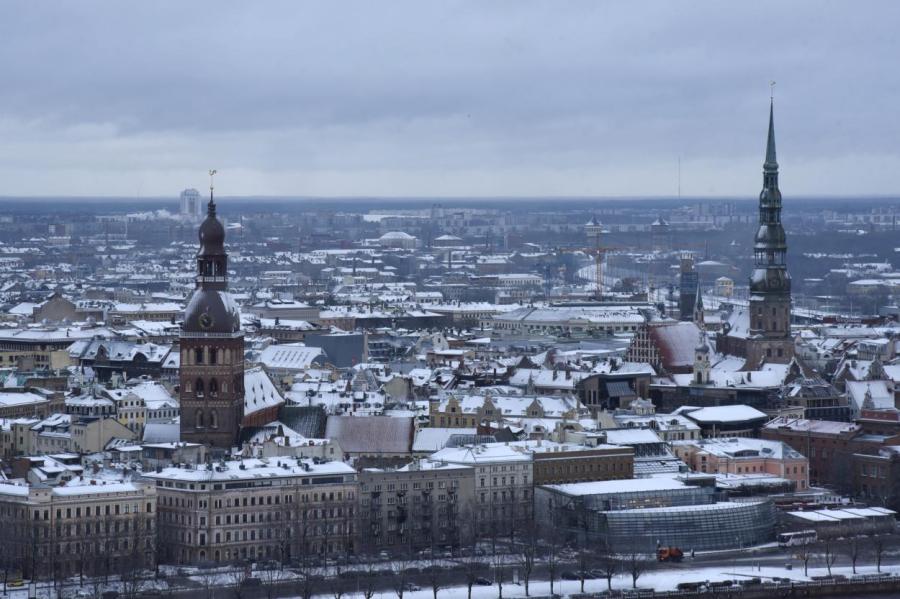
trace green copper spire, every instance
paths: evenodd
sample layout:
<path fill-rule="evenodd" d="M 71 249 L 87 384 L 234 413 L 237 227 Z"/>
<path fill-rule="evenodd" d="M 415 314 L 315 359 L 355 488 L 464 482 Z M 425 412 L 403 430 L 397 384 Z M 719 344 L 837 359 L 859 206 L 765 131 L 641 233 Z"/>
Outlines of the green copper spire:
<path fill-rule="evenodd" d="M 768 170 L 777 170 L 778 166 L 776 159 L 776 152 L 774 126 L 774 120 L 773 99 L 770 102 L 770 113 L 765 163 L 764 164 L 764 168 Z"/>

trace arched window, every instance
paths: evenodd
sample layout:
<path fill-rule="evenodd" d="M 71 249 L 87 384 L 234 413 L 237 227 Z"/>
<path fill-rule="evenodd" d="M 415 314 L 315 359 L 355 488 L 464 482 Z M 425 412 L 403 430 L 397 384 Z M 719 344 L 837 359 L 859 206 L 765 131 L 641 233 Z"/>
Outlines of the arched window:
<path fill-rule="evenodd" d="M 203 396 L 204 392 L 204 385 L 202 379 L 198 378 L 195 382 L 195 392 L 197 396 Z"/>
<path fill-rule="evenodd" d="M 211 395 L 213 395 L 217 394 L 218 390 L 218 383 L 216 379 L 211 379 L 209 383 L 209 391 Z"/>
<path fill-rule="evenodd" d="M 195 420 L 195 428 L 203 428 L 204 424 L 203 423 L 203 413 L 201 409 L 197 409 L 196 411 Z"/>
<path fill-rule="evenodd" d="M 217 362 L 217 350 L 214 348 L 210 348 L 209 353 L 209 363 L 212 364 L 216 364 Z"/>
<path fill-rule="evenodd" d="M 195 364 L 203 364 L 203 349 L 201 348 L 195 348 Z"/>
<path fill-rule="evenodd" d="M 210 427 L 214 429 L 218 429 L 218 420 L 217 411 L 213 409 L 210 413 Z"/>

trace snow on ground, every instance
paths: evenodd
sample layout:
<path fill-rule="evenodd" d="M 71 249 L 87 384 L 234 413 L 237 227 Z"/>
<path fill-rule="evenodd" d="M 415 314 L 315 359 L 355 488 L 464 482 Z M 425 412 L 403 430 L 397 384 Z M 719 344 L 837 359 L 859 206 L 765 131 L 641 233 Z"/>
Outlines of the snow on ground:
<path fill-rule="evenodd" d="M 757 577 L 762 578 L 764 582 L 770 582 L 773 577 L 786 578 L 796 581 L 808 581 L 814 576 L 823 576 L 829 573 L 822 567 L 809 567 L 809 576 L 804 576 L 802 563 L 790 570 L 784 567 L 765 567 L 758 568 L 741 563 L 736 566 L 693 568 L 686 567 L 647 571 L 638 578 L 637 587 L 659 591 L 675 590 L 679 583 L 747 579 Z M 556 580 L 554 584 L 554 593 L 563 596 L 580 593 L 580 581 Z M 468 591 L 465 585 L 439 589 L 438 599 L 466 599 Z M 235 578 L 224 573 L 214 571 L 209 573 L 205 582 L 210 585 L 227 586 L 234 583 Z M 488 586 L 473 586 L 472 599 L 494 599 L 498 595 L 496 585 Z M 503 597 L 525 598 L 524 584 L 503 583 Z M 550 581 L 533 581 L 530 585 L 530 595 L 535 596 L 550 595 Z M 608 590 L 606 579 L 585 580 L 585 592 L 600 592 Z M 433 599 L 432 588 L 423 586 L 419 591 L 405 592 L 404 599 Z M 613 579 L 613 589 L 632 589 L 630 574 L 620 574 Z M 7 596 L 11 599 L 27 599 L 27 589 L 10 589 Z M 876 566 L 858 566 L 857 575 L 870 575 L 876 573 Z M 851 567 L 832 567 L 832 573 L 853 577 Z M 375 594 L 374 599 L 388 599 L 397 597 L 395 592 L 383 591 Z M 890 566 L 882 565 L 882 573 L 900 574 L 900 565 Z M 362 593 L 349 593 L 343 596 L 347 599 L 362 599 Z M 327 592 L 314 597 L 321 599 L 333 596 Z M 39 589 L 38 597 L 47 597 L 46 591 Z M 268 580 L 262 574 L 263 584 Z M 293 577 L 287 574 L 282 580 Z M 85 590 L 92 588 L 86 584 Z"/>
<path fill-rule="evenodd" d="M 725 568 L 674 569 L 656 570 L 644 573 L 638 580 L 637 587 L 659 591 L 675 590 L 679 583 L 747 579 L 760 576 L 767 583 L 766 577 L 790 578 L 795 581 L 808 581 L 813 576 L 822 576 L 828 574 L 825 568 L 809 568 L 809 576 L 803 576 L 802 563 L 798 569 L 795 564 L 793 571 L 782 567 L 763 567 L 759 569 L 742 565 Z M 580 581 L 556 580 L 554 584 L 554 593 L 563 596 L 580 593 Z M 440 589 L 438 593 L 438 599 L 464 599 L 468 596 L 466 586 Z M 473 586 L 472 599 L 497 599 L 497 586 Z M 524 584 L 515 585 L 505 582 L 503 586 L 503 598 L 514 598 L 525 597 Z M 550 595 L 550 581 L 531 581 L 529 593 L 533 596 Z M 601 592 L 607 590 L 607 583 L 605 579 L 585 580 L 585 592 Z M 404 593 L 404 599 L 433 599 L 432 589 L 423 586 L 419 591 Z M 632 585 L 630 574 L 620 575 L 613 579 L 613 589 L 631 589 Z M 875 566 L 857 566 L 858 575 L 876 574 Z M 852 576 L 851 567 L 832 567 L 832 573 Z M 385 591 L 375 594 L 374 599 L 385 599 L 396 598 L 396 592 Z M 882 573 L 900 574 L 900 566 L 883 566 Z M 362 594 L 351 593 L 343 596 L 347 599 L 362 599 Z"/>

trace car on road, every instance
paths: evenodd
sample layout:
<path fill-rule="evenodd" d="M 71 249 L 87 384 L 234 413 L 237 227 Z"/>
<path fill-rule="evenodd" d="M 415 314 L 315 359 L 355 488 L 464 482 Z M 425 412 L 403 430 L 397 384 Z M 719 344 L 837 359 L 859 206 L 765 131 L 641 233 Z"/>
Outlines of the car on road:
<path fill-rule="evenodd" d="M 403 585 L 403 590 L 407 592 L 415 592 L 421 590 L 421 587 L 413 583 L 409 582 Z"/>
<path fill-rule="evenodd" d="M 565 571 L 561 573 L 561 579 L 566 580 L 580 580 L 579 574 L 573 571 Z"/>
<path fill-rule="evenodd" d="M 474 584 L 477 586 L 489 586 L 494 585 L 492 581 L 486 578 L 482 577 L 478 577 L 474 579 Z"/>

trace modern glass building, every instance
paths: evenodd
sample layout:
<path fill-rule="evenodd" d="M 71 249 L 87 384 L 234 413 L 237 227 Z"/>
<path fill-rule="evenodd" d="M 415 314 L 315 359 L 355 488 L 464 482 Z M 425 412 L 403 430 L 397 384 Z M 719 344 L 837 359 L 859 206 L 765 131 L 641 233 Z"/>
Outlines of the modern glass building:
<path fill-rule="evenodd" d="M 708 504 L 600 512 L 596 513 L 589 526 L 588 535 L 592 532 L 620 552 L 633 552 L 652 553 L 660 546 L 676 546 L 686 551 L 730 549 L 756 546 L 771 541 L 774 536 L 775 514 L 774 504 L 768 500 L 750 502 L 724 502 Z"/>
<path fill-rule="evenodd" d="M 655 553 L 658 546 L 676 546 L 686 551 L 730 549 L 760 545 L 773 540 L 776 514 L 773 502 L 767 499 L 717 503 L 713 487 L 688 485 L 678 479 L 656 478 L 540 486 L 535 493 L 535 508 L 545 518 L 549 518 L 567 532 L 567 536 L 600 547 L 608 547 L 616 553 Z"/>

